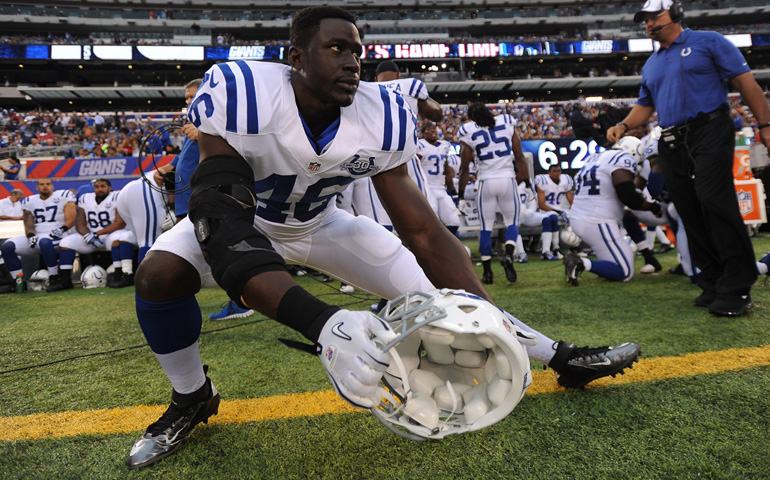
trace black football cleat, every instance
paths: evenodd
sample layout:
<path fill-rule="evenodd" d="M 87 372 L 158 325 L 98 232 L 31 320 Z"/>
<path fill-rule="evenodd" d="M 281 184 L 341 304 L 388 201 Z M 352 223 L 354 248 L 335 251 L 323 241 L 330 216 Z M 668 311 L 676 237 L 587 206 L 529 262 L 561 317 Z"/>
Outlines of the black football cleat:
<path fill-rule="evenodd" d="M 134 274 L 127 274 L 123 273 L 118 277 L 116 276 L 112 284 L 108 284 L 109 287 L 114 288 L 122 288 L 134 285 Z"/>
<path fill-rule="evenodd" d="M 145 432 L 135 443 L 132 448 L 126 463 L 129 469 L 133 469 L 145 467 L 155 463 L 172 454 L 180 447 L 182 442 L 190 433 L 196 425 L 202 422 L 207 423 L 210 416 L 217 414 L 220 401 L 220 396 L 208 376 L 206 382 L 198 391 L 190 394 L 182 395 L 173 390 L 171 404 L 159 419 L 148 427 Z"/>
<path fill-rule="evenodd" d="M 493 284 L 493 279 L 494 277 L 492 271 L 488 271 L 483 273 L 482 278 L 481 280 L 483 284 Z"/>
<path fill-rule="evenodd" d="M 514 283 L 517 281 L 517 273 L 514 267 L 514 263 L 511 257 L 507 255 L 504 255 L 501 261 L 501 264 L 505 272 L 506 278 L 509 282 Z"/>
<path fill-rule="evenodd" d="M 563 262 L 565 269 L 565 273 L 569 283 L 573 286 L 578 286 L 579 282 L 578 278 L 583 271 L 585 271 L 585 267 L 580 257 L 572 253 L 567 253 L 564 257 Z"/>
<path fill-rule="evenodd" d="M 641 351 L 640 346 L 634 343 L 624 343 L 620 345 L 594 348 L 576 346 L 567 342 L 559 341 L 556 345 L 556 354 L 549 364 L 556 373 L 558 385 L 568 388 L 581 388 L 593 380 L 607 376 L 614 376 L 619 373 L 623 373 L 624 368 L 632 368 L 633 363 L 637 361 Z"/>
<path fill-rule="evenodd" d="M 59 275 L 50 275 L 48 285 L 45 289 L 46 292 L 53 292 L 71 289 L 73 289 L 73 283 L 71 277 L 71 273 L 67 274 Z"/>

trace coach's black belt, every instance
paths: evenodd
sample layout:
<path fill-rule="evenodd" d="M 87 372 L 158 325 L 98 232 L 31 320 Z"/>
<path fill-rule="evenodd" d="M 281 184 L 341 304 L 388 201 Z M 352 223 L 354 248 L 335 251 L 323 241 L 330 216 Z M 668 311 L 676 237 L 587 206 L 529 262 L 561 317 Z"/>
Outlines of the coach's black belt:
<path fill-rule="evenodd" d="M 718 109 L 708 113 L 698 115 L 692 120 L 680 126 L 673 126 L 662 130 L 661 135 L 661 140 L 669 145 L 670 148 L 675 149 L 675 144 L 684 140 L 685 134 L 691 130 L 699 128 L 711 121 L 721 116 L 728 114 L 728 107 L 720 107 Z"/>

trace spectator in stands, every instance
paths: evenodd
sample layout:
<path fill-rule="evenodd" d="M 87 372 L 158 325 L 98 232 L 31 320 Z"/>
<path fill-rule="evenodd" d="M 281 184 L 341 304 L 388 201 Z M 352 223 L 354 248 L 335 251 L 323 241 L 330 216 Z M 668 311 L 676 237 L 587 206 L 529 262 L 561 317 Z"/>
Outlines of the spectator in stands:
<path fill-rule="evenodd" d="M 18 176 L 21 169 L 20 161 L 13 155 L 9 157 L 9 166 L 7 167 L 0 165 L 0 170 L 4 171 L 4 176 L 6 181 L 11 181 L 18 180 Z"/>
<path fill-rule="evenodd" d="M 10 196 L 0 200 L 0 221 L 21 220 L 23 219 L 23 213 L 20 200 L 23 198 L 23 191 L 19 189 L 14 189 L 10 191 Z"/>

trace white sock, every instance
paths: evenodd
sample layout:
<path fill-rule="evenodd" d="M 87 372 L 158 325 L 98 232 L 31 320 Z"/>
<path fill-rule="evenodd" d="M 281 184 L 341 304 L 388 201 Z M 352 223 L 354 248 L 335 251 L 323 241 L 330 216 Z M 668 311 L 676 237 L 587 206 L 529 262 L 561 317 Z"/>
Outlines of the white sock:
<path fill-rule="evenodd" d="M 131 259 L 125 259 L 120 261 L 120 263 L 122 270 L 124 274 L 129 275 L 133 273 L 133 260 Z"/>
<path fill-rule="evenodd" d="M 49 271 L 49 275 L 58 275 L 59 273 L 59 269 L 58 264 L 57 266 L 49 267 L 47 267 L 48 273 Z"/>
<path fill-rule="evenodd" d="M 526 348 L 529 357 L 542 363 L 546 366 L 556 353 L 554 340 L 535 330 L 509 313 L 505 312 L 507 318 L 513 322 L 518 327 L 527 332 L 530 332 L 536 335 L 538 339 L 538 343 L 533 346 L 527 345 Z"/>
<path fill-rule="evenodd" d="M 542 252 L 540 253 L 545 253 L 549 252 L 550 247 L 552 243 L 553 236 L 553 232 L 542 232 L 541 239 L 542 246 L 541 247 Z"/>
<path fill-rule="evenodd" d="M 194 392 L 204 385 L 206 378 L 202 367 L 198 344 L 197 340 L 194 344 L 181 350 L 167 354 L 155 354 L 164 371 L 171 382 L 175 391 L 181 394 L 186 394 Z"/>

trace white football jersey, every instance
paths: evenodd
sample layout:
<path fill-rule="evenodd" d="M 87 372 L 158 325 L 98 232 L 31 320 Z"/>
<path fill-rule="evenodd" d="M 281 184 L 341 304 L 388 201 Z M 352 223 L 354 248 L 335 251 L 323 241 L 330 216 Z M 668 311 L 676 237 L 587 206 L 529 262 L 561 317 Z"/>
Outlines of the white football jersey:
<path fill-rule="evenodd" d="M 452 145 L 448 142 L 439 139 L 434 145 L 424 139 L 418 140 L 417 154 L 420 158 L 423 170 L 426 175 L 427 182 L 430 187 L 442 190 L 446 188 L 445 166 L 451 157 L 456 157 Z M 450 164 L 457 164 L 456 160 L 452 159 Z"/>
<path fill-rule="evenodd" d="M 553 208 L 559 209 L 560 210 L 564 208 L 561 201 L 565 194 L 573 189 L 574 183 L 573 179 L 569 175 L 562 173 L 559 180 L 558 184 L 554 182 L 548 174 L 538 174 L 535 178 L 535 186 L 544 192 L 546 203 Z"/>
<path fill-rule="evenodd" d="M 35 223 L 35 232 L 38 234 L 46 234 L 57 228 L 62 227 L 65 222 L 64 205 L 71 202 L 76 202 L 76 196 L 69 190 L 55 190 L 46 200 L 42 200 L 39 194 L 33 195 L 22 199 L 22 209 L 29 211 L 33 214 Z"/>
<path fill-rule="evenodd" d="M 77 205 L 84 210 L 87 224 L 91 232 L 96 232 L 114 223 L 116 216 L 116 211 L 118 192 L 111 192 L 101 203 L 97 203 L 95 193 L 92 192 L 81 195 Z"/>
<path fill-rule="evenodd" d="M 600 223 L 611 221 L 616 222 L 622 220 L 624 206 L 618 197 L 613 184 L 612 177 L 613 172 L 620 169 L 625 169 L 635 174 L 637 166 L 635 159 L 632 155 L 622 150 L 608 150 L 603 152 L 590 155 L 581 169 L 576 176 L 577 180 L 573 205 L 571 211 L 571 219 L 578 218 L 585 221 Z"/>
<path fill-rule="evenodd" d="M 249 163 L 255 173 L 257 201 L 256 224 L 275 238 L 294 239 L 315 231 L 334 207 L 334 197 L 356 179 L 386 171 L 403 164 L 413 156 L 416 149 L 416 118 L 402 97 L 375 83 L 361 82 L 352 105 L 340 109 L 339 125 L 332 140 L 319 152 L 306 134 L 290 81 L 290 66 L 254 61 L 237 61 L 218 64 L 209 69 L 189 109 L 189 118 L 201 132 L 222 137 Z"/>
<path fill-rule="evenodd" d="M 523 210 L 527 210 L 532 212 L 536 212 L 539 208 L 536 193 L 533 186 L 527 187 L 526 183 L 522 181 L 517 186 L 521 206 Z"/>
<path fill-rule="evenodd" d="M 416 78 L 403 78 L 381 82 L 375 82 L 379 85 L 381 85 L 390 90 L 403 96 L 406 101 L 415 114 L 418 112 L 418 100 L 425 100 L 429 98 L 428 89 L 422 81 Z"/>
<path fill-rule="evenodd" d="M 496 124 L 493 128 L 480 127 L 474 121 L 463 124 L 458 131 L 459 141 L 466 144 L 474 150 L 477 161 L 477 179 L 482 180 L 493 178 L 515 178 L 515 173 L 513 161 L 512 138 L 515 132 L 515 118 L 508 114 L 503 114 L 495 117 Z"/>

